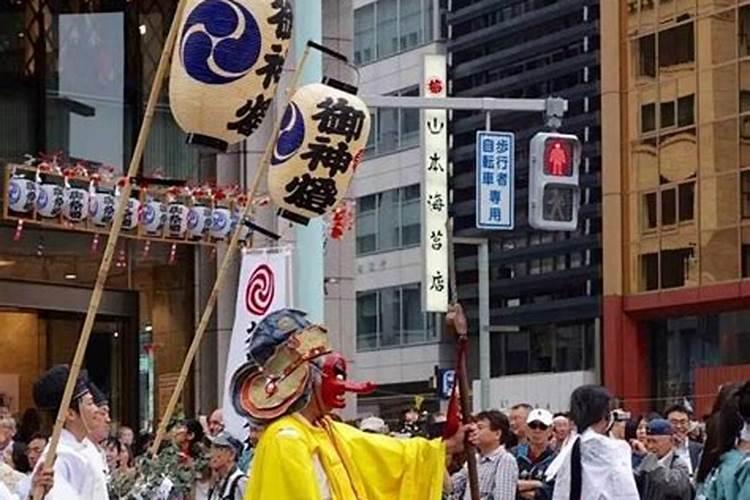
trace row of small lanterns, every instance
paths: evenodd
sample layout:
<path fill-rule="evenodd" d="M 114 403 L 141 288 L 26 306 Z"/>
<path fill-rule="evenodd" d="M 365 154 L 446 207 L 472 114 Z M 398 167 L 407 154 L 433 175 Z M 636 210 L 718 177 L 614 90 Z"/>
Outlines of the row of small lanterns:
<path fill-rule="evenodd" d="M 147 235 L 196 240 L 208 237 L 215 241 L 225 241 L 239 220 L 240 212 L 246 201 L 246 197 L 242 195 L 228 197 L 224 189 L 196 188 L 192 189 L 172 187 L 167 190 L 163 201 L 153 194 L 146 192 L 144 202 L 137 198 L 129 198 L 122 230 L 133 231 L 140 225 Z M 42 219 L 62 219 L 73 224 L 88 222 L 96 228 L 107 228 L 113 220 L 120 189 L 124 186 L 125 179 L 119 179 L 115 188 L 105 188 L 92 179 L 88 189 L 71 184 L 66 174 L 63 184 L 52 181 L 50 175 L 37 175 L 36 181 L 16 172 L 11 176 L 8 187 L 8 208 L 16 214 L 35 214 Z M 183 203 L 184 198 L 194 199 L 192 204 Z M 85 175 L 80 170 L 74 174 L 81 178 Z"/>

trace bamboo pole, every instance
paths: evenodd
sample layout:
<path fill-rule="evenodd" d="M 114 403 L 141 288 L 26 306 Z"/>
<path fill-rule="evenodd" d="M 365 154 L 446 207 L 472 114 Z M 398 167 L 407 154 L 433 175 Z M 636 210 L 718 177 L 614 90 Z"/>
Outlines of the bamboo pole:
<path fill-rule="evenodd" d="M 164 413 L 161 417 L 159 426 L 150 451 L 152 456 L 157 454 L 166 433 L 167 428 L 176 408 L 193 362 L 207 329 L 216 304 L 219 292 L 225 281 L 243 230 L 243 220 L 252 216 L 254 208 L 254 197 L 263 175 L 268 168 L 273 150 L 275 146 L 275 140 L 279 133 L 283 116 L 279 116 L 274 125 L 272 133 L 247 193 L 247 204 L 234 231 L 221 264 L 212 290 L 185 358 L 176 384 Z M 288 100 L 290 100 L 299 83 L 309 52 L 309 47 L 306 47 L 287 93 Z"/>
<path fill-rule="evenodd" d="M 49 469 L 53 467 L 61 434 L 71 402 L 75 385 L 80 373 L 84 357 L 89 341 L 115 251 L 132 188 L 130 181 L 137 174 L 151 127 L 155 108 L 162 89 L 165 75 L 169 66 L 170 58 L 175 42 L 180 22 L 187 0 L 179 0 L 173 20 L 165 42 L 153 81 L 143 120 L 127 173 L 128 181 L 121 192 L 91 298 L 79 340 L 70 369 L 68 378 L 45 459 L 44 468 Z M 34 500 L 41 500 L 45 494 L 42 489 L 35 489 L 33 493 Z"/>
<path fill-rule="evenodd" d="M 463 354 L 465 358 L 458 361 L 457 383 L 459 384 L 460 405 L 464 423 L 473 419 L 469 399 L 469 390 L 470 390 L 466 368 L 466 360 L 468 348 L 468 332 L 456 332 L 459 356 Z M 448 243 L 449 284 L 451 296 L 451 302 L 459 307 L 455 257 L 455 249 L 453 241 L 454 221 L 451 216 L 446 223 Z M 470 445 L 467 434 L 464 443 L 470 492 L 472 500 L 480 500 L 480 494 L 475 446 Z"/>

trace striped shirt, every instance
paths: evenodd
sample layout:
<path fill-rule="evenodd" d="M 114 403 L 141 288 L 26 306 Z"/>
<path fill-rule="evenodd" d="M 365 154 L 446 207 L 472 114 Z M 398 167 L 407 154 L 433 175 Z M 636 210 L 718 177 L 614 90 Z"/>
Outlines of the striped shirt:
<path fill-rule="evenodd" d="M 480 494 L 481 500 L 514 500 L 516 497 L 518 477 L 519 473 L 516 459 L 501 446 L 493 452 L 484 456 L 477 454 L 477 465 Z M 467 466 L 466 465 L 451 477 L 451 500 L 471 500 L 471 494 L 469 486 Z"/>

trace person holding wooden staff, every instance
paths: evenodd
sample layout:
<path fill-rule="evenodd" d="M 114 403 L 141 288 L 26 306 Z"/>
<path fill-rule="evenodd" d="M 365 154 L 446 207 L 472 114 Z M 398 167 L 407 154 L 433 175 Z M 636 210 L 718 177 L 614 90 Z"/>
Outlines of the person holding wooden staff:
<path fill-rule="evenodd" d="M 108 494 L 105 483 L 99 479 L 104 474 L 90 459 L 87 450 L 86 437 L 91 434 L 99 410 L 90 391 L 89 382 L 86 376 L 82 374 L 76 379 L 71 406 L 67 411 L 54 464 L 54 485 L 44 498 L 48 500 L 108 500 Z M 66 365 L 57 365 L 42 375 L 33 386 L 33 395 L 35 403 L 41 411 L 48 411 L 54 414 L 58 413 L 70 368 Z M 37 470 L 44 467 L 44 459 L 49 451 L 49 444 L 36 466 Z"/>
<path fill-rule="evenodd" d="M 454 435 L 446 439 L 400 439 L 364 432 L 352 426 L 334 421 L 330 416 L 333 410 L 344 408 L 346 392 L 366 393 L 376 389 L 373 383 L 348 382 L 346 360 L 331 348 L 326 330 L 322 326 L 311 324 L 300 310 L 284 309 L 269 315 L 255 327 L 249 346 L 248 362 L 234 375 L 232 396 L 235 408 L 253 423 L 267 426 L 255 452 L 245 500 L 437 500 L 441 498 L 447 457 L 462 450 L 465 429 L 462 425 Z"/>

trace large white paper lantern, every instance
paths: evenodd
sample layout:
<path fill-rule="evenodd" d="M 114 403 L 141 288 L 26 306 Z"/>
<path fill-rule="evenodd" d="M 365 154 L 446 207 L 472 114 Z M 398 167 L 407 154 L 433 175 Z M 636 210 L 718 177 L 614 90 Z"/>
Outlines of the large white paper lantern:
<path fill-rule="evenodd" d="M 181 203 L 174 202 L 169 204 L 167 208 L 167 231 L 170 237 L 182 238 L 187 230 L 187 219 L 189 210 L 188 207 Z"/>
<path fill-rule="evenodd" d="M 81 188 L 70 187 L 64 189 L 64 198 L 62 214 L 64 218 L 72 222 L 83 222 L 87 217 L 89 209 L 89 190 Z"/>
<path fill-rule="evenodd" d="M 98 191 L 89 198 L 89 219 L 95 226 L 104 227 L 110 224 L 113 220 L 116 209 L 116 203 L 114 195 L 110 192 L 104 191 Z"/>
<path fill-rule="evenodd" d="M 146 232 L 149 234 L 157 234 L 162 228 L 167 218 L 167 213 L 166 206 L 162 202 L 155 200 L 150 200 L 145 205 L 143 212 L 142 223 Z"/>
<path fill-rule="evenodd" d="M 288 0 L 188 0 L 173 55 L 170 80 L 170 106 L 177 123 L 189 134 L 188 142 L 212 147 L 221 150 L 248 137 L 261 123 L 269 108 L 282 72 L 292 32 L 292 9 Z"/>
<path fill-rule="evenodd" d="M 295 222 L 306 224 L 309 219 L 321 216 L 333 209 L 345 195 L 355 171 L 362 159 L 370 128 L 370 113 L 364 102 L 357 96 L 323 84 L 312 84 L 301 87 L 294 95 L 282 119 L 281 129 L 275 144 L 268 175 L 270 197 L 280 209 L 281 215 Z"/>
<path fill-rule="evenodd" d="M 227 208 L 221 207 L 213 209 L 211 227 L 209 233 L 211 237 L 216 240 L 225 240 L 228 236 L 232 229 L 232 212 Z"/>
<path fill-rule="evenodd" d="M 187 229 L 189 237 L 197 239 L 203 238 L 210 230 L 212 219 L 212 213 L 211 209 L 203 205 L 195 205 L 189 210 L 187 221 Z"/>
<path fill-rule="evenodd" d="M 48 218 L 55 218 L 59 216 L 62 210 L 64 202 L 64 191 L 62 186 L 52 183 L 42 183 L 37 185 L 37 212 L 41 217 Z"/>
<path fill-rule="evenodd" d="M 34 208 L 37 195 L 37 184 L 33 181 L 27 179 L 21 176 L 14 176 L 9 180 L 8 191 L 8 206 L 12 211 L 22 213 L 30 213 Z"/>

